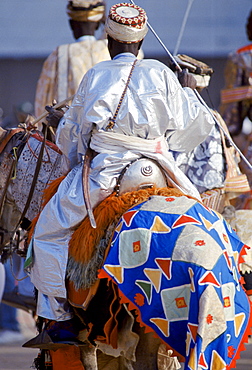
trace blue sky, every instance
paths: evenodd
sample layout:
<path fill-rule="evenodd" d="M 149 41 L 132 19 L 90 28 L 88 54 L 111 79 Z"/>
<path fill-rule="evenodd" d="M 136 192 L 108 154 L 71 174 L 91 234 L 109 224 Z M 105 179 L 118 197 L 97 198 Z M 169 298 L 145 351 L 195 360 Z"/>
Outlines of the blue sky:
<path fill-rule="evenodd" d="M 178 52 L 201 56 L 225 56 L 231 51 L 247 43 L 245 28 L 246 20 L 252 6 L 252 0 L 140 0 L 136 3 L 146 10 L 151 25 L 172 53 L 177 43 L 182 23 L 189 1 L 192 1 L 192 5 Z M 57 45 L 74 41 L 69 27 L 65 9 L 68 0 L 2 0 L 0 4 L 0 57 L 46 57 Z M 143 46 L 145 54 L 163 54 L 164 51 L 154 36 L 149 32 Z M 116 1 L 107 0 L 108 8 Z"/>

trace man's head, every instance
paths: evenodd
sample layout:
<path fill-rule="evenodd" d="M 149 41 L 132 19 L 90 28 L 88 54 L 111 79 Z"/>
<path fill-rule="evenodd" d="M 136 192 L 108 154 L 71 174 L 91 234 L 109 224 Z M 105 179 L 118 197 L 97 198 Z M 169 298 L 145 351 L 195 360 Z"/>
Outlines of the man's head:
<path fill-rule="evenodd" d="M 89 35 L 93 35 L 95 31 L 99 27 L 100 23 L 104 23 L 105 19 L 105 5 L 104 1 L 100 0 L 74 0 L 68 1 L 67 8 L 67 13 L 69 17 L 69 22 L 73 32 L 75 38 L 77 39 L 85 34 Z"/>
<path fill-rule="evenodd" d="M 252 41 L 252 9 L 247 20 L 246 27 L 247 35 L 249 40 Z"/>
<path fill-rule="evenodd" d="M 138 6 L 128 3 L 121 3 L 113 5 L 110 9 L 109 14 L 106 20 L 105 26 L 105 30 L 108 36 L 109 45 L 109 50 L 112 58 L 120 52 L 131 52 L 137 55 L 139 49 L 145 36 L 146 36 L 148 30 L 147 23 L 147 16 L 144 10 Z"/>

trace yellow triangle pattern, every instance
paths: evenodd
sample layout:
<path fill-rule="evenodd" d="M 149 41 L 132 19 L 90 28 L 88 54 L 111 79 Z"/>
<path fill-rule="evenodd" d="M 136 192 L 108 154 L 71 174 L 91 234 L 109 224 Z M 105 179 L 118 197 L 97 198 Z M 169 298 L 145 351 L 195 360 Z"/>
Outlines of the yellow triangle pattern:
<path fill-rule="evenodd" d="M 188 356 L 190 348 L 190 345 L 192 337 L 190 332 L 187 332 L 186 343 L 186 355 Z"/>
<path fill-rule="evenodd" d="M 191 292 L 195 292 L 194 276 L 194 272 L 190 266 L 188 269 L 188 271 L 190 276 L 191 282 Z"/>
<path fill-rule="evenodd" d="M 153 269 L 145 268 L 144 271 L 145 274 L 154 286 L 157 293 L 159 293 L 161 282 L 162 273 L 161 270 L 157 269 Z"/>
<path fill-rule="evenodd" d="M 238 251 L 234 251 L 233 254 L 234 259 L 236 264 L 238 264 L 239 255 Z"/>
<path fill-rule="evenodd" d="M 168 337 L 169 335 L 169 321 L 167 319 L 159 318 L 153 318 L 149 320 L 156 325 L 163 334 L 164 336 Z"/>
<path fill-rule="evenodd" d="M 211 362 L 211 365 L 210 370 L 225 370 L 226 368 L 226 364 L 225 362 L 219 354 L 214 350 L 213 350 Z"/>
<path fill-rule="evenodd" d="M 196 345 L 191 351 L 189 360 L 188 365 L 191 370 L 197 370 L 196 361 L 196 350 L 195 352 L 196 347 Z"/>
<path fill-rule="evenodd" d="M 159 216 L 155 216 L 153 224 L 150 230 L 155 233 L 167 233 L 171 231 L 170 227 L 166 225 L 163 221 Z"/>
<path fill-rule="evenodd" d="M 212 223 L 200 214 L 200 217 L 203 223 L 207 230 L 211 230 L 212 228 Z"/>
<path fill-rule="evenodd" d="M 122 284 L 124 279 L 123 272 L 123 267 L 119 266 L 109 265 L 104 265 L 104 267 L 108 272 L 111 275 L 116 279 L 118 283 Z"/>
<path fill-rule="evenodd" d="M 245 314 L 243 313 L 241 313 L 236 315 L 235 316 L 234 324 L 235 328 L 235 336 L 238 337 L 240 333 L 241 328 L 245 319 Z"/>
<path fill-rule="evenodd" d="M 121 230 L 123 223 L 124 222 L 120 222 L 120 224 L 116 227 L 115 231 L 119 233 Z"/>

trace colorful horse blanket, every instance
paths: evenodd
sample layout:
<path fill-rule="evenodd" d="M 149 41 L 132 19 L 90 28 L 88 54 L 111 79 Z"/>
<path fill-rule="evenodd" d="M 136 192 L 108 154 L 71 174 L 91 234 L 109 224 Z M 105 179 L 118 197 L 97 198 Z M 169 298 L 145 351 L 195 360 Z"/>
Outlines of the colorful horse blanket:
<path fill-rule="evenodd" d="M 150 330 L 154 332 L 179 355 L 185 357 L 185 369 L 195 370 L 202 369 L 216 370 L 229 369 L 235 366 L 235 359 L 239 358 L 239 353 L 248 337 L 250 325 L 250 303 L 241 284 L 238 266 L 245 247 L 231 228 L 218 213 L 187 197 L 163 196 L 152 196 L 149 200 L 132 208 L 124 214 L 116 228 L 110 248 L 99 276 L 111 279 L 118 285 L 123 302 L 130 303 L 129 307 L 137 309 L 141 322 Z"/>

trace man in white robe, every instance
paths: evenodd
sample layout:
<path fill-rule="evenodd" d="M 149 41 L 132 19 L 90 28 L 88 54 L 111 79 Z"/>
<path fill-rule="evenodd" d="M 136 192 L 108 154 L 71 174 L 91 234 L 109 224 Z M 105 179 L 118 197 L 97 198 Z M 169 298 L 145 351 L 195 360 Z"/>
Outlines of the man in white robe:
<path fill-rule="evenodd" d="M 92 161 L 90 172 L 90 197 L 93 208 L 112 192 L 122 170 L 132 161 L 144 155 L 157 160 L 165 171 L 168 183 L 182 190 L 186 193 L 199 198 L 197 190 L 188 179 L 178 168 L 169 150 L 184 152 L 191 150 L 204 140 L 210 132 L 214 122 L 209 112 L 199 101 L 190 87 L 182 87 L 174 73 L 163 64 L 155 60 L 138 60 L 130 78 L 130 72 L 147 31 L 147 17 L 143 9 L 131 4 L 121 4 L 111 8 L 106 24 L 106 31 L 108 35 L 108 46 L 112 60 L 99 63 L 88 71 L 81 83 L 71 106 L 60 123 L 57 133 L 57 144 L 69 160 L 70 171 L 59 187 L 57 192 L 45 207 L 38 220 L 30 247 L 33 253 L 33 264 L 29 267 L 31 279 L 38 291 L 38 299 L 37 314 L 50 320 L 63 321 L 72 318 L 71 308 L 67 303 L 67 295 L 65 283 L 68 254 L 68 243 L 71 237 L 73 228 L 81 222 L 87 214 L 83 198 L 82 177 L 82 161 L 90 141 L 90 147 L 98 153 Z M 112 129 L 108 129 L 108 124 L 115 113 L 128 78 L 129 82 Z M 182 76 L 182 85 L 187 80 L 193 87 L 193 82 L 188 75 Z"/>

